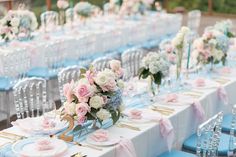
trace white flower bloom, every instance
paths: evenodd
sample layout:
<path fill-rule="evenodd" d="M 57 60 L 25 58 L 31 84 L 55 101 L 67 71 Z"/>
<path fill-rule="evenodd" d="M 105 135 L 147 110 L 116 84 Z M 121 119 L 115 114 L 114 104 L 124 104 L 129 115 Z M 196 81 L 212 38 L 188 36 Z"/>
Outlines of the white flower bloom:
<path fill-rule="evenodd" d="M 118 80 L 117 83 L 118 87 L 122 89 L 124 89 L 124 82 L 122 80 Z"/>
<path fill-rule="evenodd" d="M 101 108 L 96 114 L 99 119 L 102 120 L 108 120 L 106 119 L 110 118 L 110 113 L 106 110 Z"/>
<path fill-rule="evenodd" d="M 76 105 L 73 101 L 72 103 L 65 102 L 64 105 L 65 112 L 70 115 L 74 115 L 76 113 L 75 108 L 76 110 Z"/>
<path fill-rule="evenodd" d="M 93 108 L 97 109 L 102 107 L 104 105 L 104 101 L 102 97 L 98 96 L 95 96 L 91 97 L 91 98 L 89 102 L 89 105 Z"/>
<path fill-rule="evenodd" d="M 12 27 L 11 29 L 14 34 L 18 33 L 18 27 Z"/>
<path fill-rule="evenodd" d="M 20 23 L 20 19 L 15 17 L 11 19 L 11 25 L 14 27 L 18 27 Z"/>

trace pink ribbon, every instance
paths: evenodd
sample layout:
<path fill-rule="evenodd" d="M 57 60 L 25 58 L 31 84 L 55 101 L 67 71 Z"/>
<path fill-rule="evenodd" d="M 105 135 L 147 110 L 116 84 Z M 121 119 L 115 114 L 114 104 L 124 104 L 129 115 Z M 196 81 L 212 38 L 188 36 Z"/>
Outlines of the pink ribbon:
<path fill-rule="evenodd" d="M 203 122 L 205 118 L 205 112 L 200 102 L 198 101 L 197 101 L 192 104 L 194 109 L 195 114 L 197 118 L 199 121 L 199 122 Z"/>
<path fill-rule="evenodd" d="M 168 150 L 171 151 L 172 146 L 174 139 L 174 132 L 173 127 L 169 119 L 165 118 L 161 118 L 159 122 L 160 126 L 160 132 L 161 134 L 165 139 L 167 143 Z"/>
<path fill-rule="evenodd" d="M 218 98 L 225 104 L 223 105 L 228 105 L 228 96 L 226 91 L 222 86 L 218 88 L 217 92 Z"/>
<path fill-rule="evenodd" d="M 131 140 L 122 138 L 121 139 L 119 143 L 116 147 L 116 157 L 137 157 L 135 149 L 133 144 Z"/>

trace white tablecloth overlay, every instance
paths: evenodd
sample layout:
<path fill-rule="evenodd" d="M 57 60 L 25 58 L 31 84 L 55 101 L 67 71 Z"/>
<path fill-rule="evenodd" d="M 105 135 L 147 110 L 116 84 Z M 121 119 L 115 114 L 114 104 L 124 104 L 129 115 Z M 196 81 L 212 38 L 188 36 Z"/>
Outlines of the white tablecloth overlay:
<path fill-rule="evenodd" d="M 131 139 L 134 144 L 138 157 L 155 157 L 160 154 L 167 150 L 167 146 L 165 141 L 160 133 L 159 124 L 152 122 L 144 124 L 131 124 L 136 126 L 142 129 L 139 131 L 130 130 L 125 128 L 120 128 L 113 126 L 108 129 L 110 133 L 115 134 L 119 136 L 123 136 L 125 138 Z M 175 136 L 174 144 L 173 148 L 180 149 L 184 140 L 196 131 L 198 125 L 193 108 L 194 107 L 190 105 L 170 106 L 169 107 L 175 108 L 176 112 L 168 117 L 172 123 L 174 128 Z M 219 101 L 217 94 L 217 88 L 213 89 L 201 90 L 205 93 L 199 100 L 203 107 L 206 113 L 207 118 L 211 117 L 218 112 L 223 110 L 225 114 L 231 112 L 232 105 L 236 103 L 235 91 L 236 87 L 236 81 L 235 77 L 226 77 L 231 80 L 223 86 L 228 94 L 229 100 L 229 105 L 227 106 L 223 105 L 223 102 Z M 115 147 L 107 147 L 103 148 L 103 151 L 98 151 L 83 147 L 73 146 L 69 148 L 69 150 L 65 156 L 69 156 L 77 152 L 81 152 L 85 154 L 89 157 L 115 157 Z M 5 131 L 12 132 L 17 134 L 28 135 L 14 127 L 12 127 L 5 130 Z M 1 139 L 0 141 L 4 141 Z"/>

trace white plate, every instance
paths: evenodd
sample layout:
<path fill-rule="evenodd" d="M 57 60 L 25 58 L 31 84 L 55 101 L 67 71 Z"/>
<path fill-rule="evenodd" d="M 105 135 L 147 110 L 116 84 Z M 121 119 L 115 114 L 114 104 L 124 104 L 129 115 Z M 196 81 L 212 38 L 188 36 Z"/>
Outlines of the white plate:
<path fill-rule="evenodd" d="M 61 155 L 67 151 L 68 147 L 66 143 L 62 140 L 53 138 L 48 138 L 52 144 L 53 145 L 53 149 L 49 150 L 42 151 L 38 151 L 36 148 L 36 141 L 40 139 L 41 138 L 27 138 L 29 139 L 24 139 L 19 141 L 12 145 L 12 151 L 17 155 L 21 156 L 38 157 L 56 157 Z"/>
<path fill-rule="evenodd" d="M 30 118 L 20 119 L 14 122 L 12 122 L 13 126 L 16 126 L 22 130 L 29 133 L 36 134 L 55 134 L 63 130 L 68 127 L 68 123 L 65 121 L 61 121 L 60 118 L 56 118 L 54 122 L 55 122 L 55 127 L 49 128 L 44 128 L 42 127 L 43 117 L 33 117 L 35 118 Z"/>
<path fill-rule="evenodd" d="M 104 142 L 98 142 L 91 139 L 90 136 L 93 136 L 91 135 L 87 136 L 86 141 L 87 143 L 92 145 L 106 147 L 107 146 L 111 146 L 115 145 L 120 142 L 120 137 L 115 135 L 109 134 L 109 140 Z"/>

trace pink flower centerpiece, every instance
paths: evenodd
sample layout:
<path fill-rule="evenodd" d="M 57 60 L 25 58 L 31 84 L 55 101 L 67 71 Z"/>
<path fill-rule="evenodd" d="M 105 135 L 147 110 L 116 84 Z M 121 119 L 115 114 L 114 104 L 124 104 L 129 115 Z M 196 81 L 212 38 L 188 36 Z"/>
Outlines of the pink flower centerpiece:
<path fill-rule="evenodd" d="M 80 130 L 85 122 L 89 120 L 93 120 L 95 122 L 99 122 L 102 126 L 102 122 L 107 119 L 112 118 L 114 124 L 117 122 L 120 116 L 121 108 L 122 101 L 121 96 L 123 86 L 123 82 L 120 78 L 122 77 L 123 71 L 121 67 L 120 61 L 112 60 L 110 64 L 111 69 L 107 69 L 97 72 L 91 66 L 89 70 L 81 69 L 81 75 L 79 80 L 75 82 L 73 81 L 64 85 L 64 96 L 66 97 L 66 101 L 64 104 L 64 114 L 72 116 L 78 124 L 75 128 L 76 130 Z"/>

